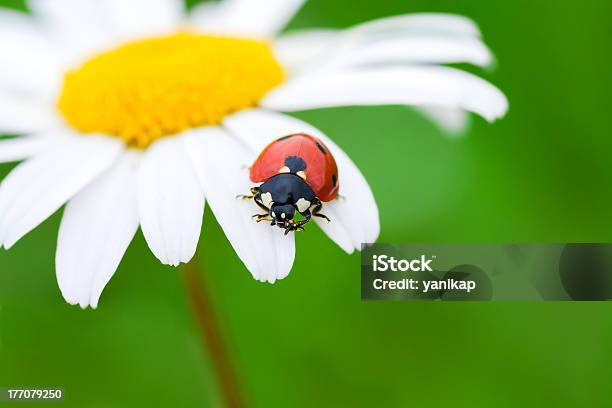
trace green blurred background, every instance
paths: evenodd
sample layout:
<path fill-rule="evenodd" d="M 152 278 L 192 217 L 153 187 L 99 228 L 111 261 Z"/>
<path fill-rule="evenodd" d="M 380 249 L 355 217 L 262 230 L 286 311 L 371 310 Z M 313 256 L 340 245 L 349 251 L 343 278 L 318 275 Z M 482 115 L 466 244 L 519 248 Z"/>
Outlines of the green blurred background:
<path fill-rule="evenodd" d="M 491 126 L 476 117 L 466 137 L 449 138 L 418 114 L 401 107 L 351 108 L 303 112 L 295 115 L 323 129 L 347 151 L 368 178 L 380 207 L 382 230 L 379 242 L 609 242 L 612 235 L 611 90 L 612 2 L 605 0 L 563 1 L 403 0 L 310 0 L 289 27 L 345 27 L 374 18 L 410 12 L 431 11 L 459 13 L 474 18 L 500 62 L 493 72 L 477 72 L 500 87 L 511 101 L 509 116 Z M 359 254 L 347 255 L 315 228 L 299 235 L 297 260 L 290 276 L 274 285 L 257 283 L 240 263 L 210 212 L 206 213 L 199 253 L 204 266 L 201 274 L 208 281 L 250 407 L 373 406 L 532 407 L 551 406 L 612 406 L 609 383 L 612 372 L 612 305 L 608 303 L 409 303 L 361 302 L 359 294 Z M 65 407 L 218 406 L 220 400 L 207 356 L 203 353 L 179 271 L 158 264 L 139 233 L 102 297 L 100 309 L 83 311 L 64 303 L 55 280 L 53 261 L 59 218 L 58 213 L 8 251 L 0 251 L 0 386 L 62 386 L 66 392 Z M 0 4 L 23 8 L 22 2 L 2 0 Z M 1 165 L 2 178 L 13 166 Z"/>

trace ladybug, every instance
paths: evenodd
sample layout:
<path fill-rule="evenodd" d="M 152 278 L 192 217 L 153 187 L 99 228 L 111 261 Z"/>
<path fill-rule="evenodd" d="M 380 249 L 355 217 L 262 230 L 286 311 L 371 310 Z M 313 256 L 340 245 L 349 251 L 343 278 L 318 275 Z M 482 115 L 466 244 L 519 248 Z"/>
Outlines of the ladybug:
<path fill-rule="evenodd" d="M 252 216 L 257 222 L 270 221 L 272 226 L 276 225 L 285 231 L 285 235 L 291 231 L 304 230 L 303 226 L 309 222 L 313 216 L 331 221 L 328 217 L 320 213 L 323 203 L 335 199 L 338 195 L 339 185 L 336 161 L 329 150 L 321 140 L 308 134 L 299 133 L 285 136 L 273 141 L 263 150 L 250 169 L 250 180 L 261 185 L 251 188 L 251 195 L 239 196 L 245 199 L 252 199 L 265 213 Z M 296 212 L 303 216 L 304 220 L 294 221 Z"/>

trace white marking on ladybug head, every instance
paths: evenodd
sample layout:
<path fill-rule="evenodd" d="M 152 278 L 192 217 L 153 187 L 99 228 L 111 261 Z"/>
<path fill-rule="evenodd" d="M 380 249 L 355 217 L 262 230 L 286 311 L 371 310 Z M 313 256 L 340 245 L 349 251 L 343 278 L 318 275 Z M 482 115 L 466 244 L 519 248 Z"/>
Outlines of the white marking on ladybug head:
<path fill-rule="evenodd" d="M 306 180 L 306 172 L 304 171 L 298 171 L 296 174 L 301 178 L 304 180 Z"/>
<path fill-rule="evenodd" d="M 309 209 L 311 205 L 311 202 L 308 201 L 303 198 L 301 198 L 296 202 L 296 206 L 299 212 L 302 213 Z"/>
<path fill-rule="evenodd" d="M 279 171 L 279 173 L 290 173 L 290 169 L 286 166 L 283 166 Z"/>
<path fill-rule="evenodd" d="M 284 213 L 285 212 L 281 213 L 281 218 L 284 219 L 286 218 L 286 214 Z"/>
<path fill-rule="evenodd" d="M 272 196 L 270 192 L 269 192 L 261 194 L 261 197 L 262 203 L 265 207 L 270 208 L 271 208 L 273 202 L 272 201 Z"/>

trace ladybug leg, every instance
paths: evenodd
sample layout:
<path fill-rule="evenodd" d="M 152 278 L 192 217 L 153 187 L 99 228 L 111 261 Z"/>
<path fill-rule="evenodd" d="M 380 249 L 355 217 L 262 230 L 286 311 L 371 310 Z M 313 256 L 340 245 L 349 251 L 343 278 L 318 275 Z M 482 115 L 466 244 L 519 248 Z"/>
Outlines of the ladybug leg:
<path fill-rule="evenodd" d="M 261 222 L 262 221 L 269 221 L 271 220 L 268 213 L 264 214 L 255 214 L 251 217 L 254 218 L 257 223 Z"/>
<path fill-rule="evenodd" d="M 322 203 L 321 201 L 317 201 L 312 211 L 312 214 L 313 216 L 325 219 L 329 222 L 331 222 L 331 220 L 325 215 L 320 213 L 320 212 L 322 208 Z"/>
<path fill-rule="evenodd" d="M 260 201 L 258 195 L 255 195 L 254 200 L 258 207 L 259 207 L 265 212 L 262 214 L 255 214 L 252 216 L 258 223 L 265 220 L 266 221 L 270 221 L 271 219 L 269 215 L 269 209 L 261 202 Z"/>
<path fill-rule="evenodd" d="M 313 214 L 312 214 L 310 210 L 307 210 L 302 213 L 301 213 L 304 217 L 305 219 L 301 221 L 296 222 L 294 221 L 296 227 L 304 229 L 303 228 L 302 226 L 308 223 L 311 219 Z"/>
<path fill-rule="evenodd" d="M 258 198 L 258 196 L 256 196 L 254 200 L 255 204 L 257 204 L 258 207 L 264 211 L 266 215 L 269 215 L 269 211 L 270 211 Z"/>
<path fill-rule="evenodd" d="M 252 187 L 250 190 L 251 195 L 237 195 L 236 198 L 238 198 L 246 200 L 255 199 L 260 190 L 259 187 Z"/>

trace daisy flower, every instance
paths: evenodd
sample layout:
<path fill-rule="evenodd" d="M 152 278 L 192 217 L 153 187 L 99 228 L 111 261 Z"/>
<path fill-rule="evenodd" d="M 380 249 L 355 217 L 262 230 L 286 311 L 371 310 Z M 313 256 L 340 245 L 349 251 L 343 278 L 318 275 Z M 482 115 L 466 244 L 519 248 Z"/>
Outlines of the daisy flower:
<path fill-rule="evenodd" d="M 212 211 L 238 256 L 256 279 L 271 283 L 288 275 L 296 253 L 293 233 L 285 237 L 281 230 L 251 221 L 255 204 L 234 199 L 251 186 L 246 168 L 269 141 L 290 133 L 309 133 L 325 141 L 335 157 L 339 168 L 342 200 L 326 203 L 325 212 L 333 221 L 319 223 L 324 232 L 349 254 L 366 242 L 374 242 L 379 234 L 378 211 L 370 187 L 351 159 L 322 132 L 282 112 L 347 105 L 414 105 L 449 130 L 460 130 L 470 111 L 492 122 L 507 111 L 506 97 L 493 86 L 472 74 L 440 64 L 467 63 L 484 66 L 493 60 L 474 23 L 465 17 L 440 14 L 415 14 L 379 19 L 344 30 L 309 30 L 278 34 L 303 4 L 301 0 L 227 0 L 199 5 L 187 14 L 182 0 L 29 0 L 31 15 L 0 9 L 0 132 L 17 136 L 0 141 L 0 162 L 21 161 L 0 184 L 0 245 L 7 249 L 65 204 L 57 241 L 56 268 L 58 285 L 67 302 L 95 308 L 105 285 L 111 279 L 139 226 L 153 254 L 164 264 L 177 265 L 193 258 L 200 233 L 205 202 Z"/>

